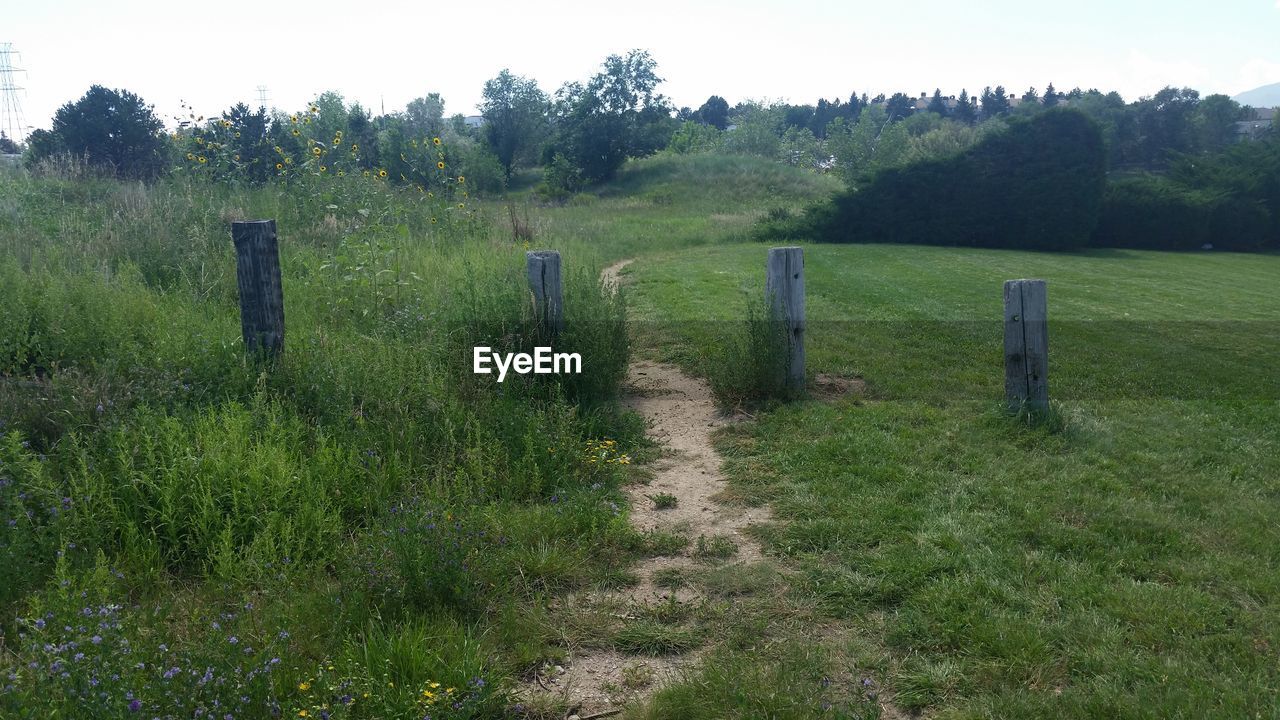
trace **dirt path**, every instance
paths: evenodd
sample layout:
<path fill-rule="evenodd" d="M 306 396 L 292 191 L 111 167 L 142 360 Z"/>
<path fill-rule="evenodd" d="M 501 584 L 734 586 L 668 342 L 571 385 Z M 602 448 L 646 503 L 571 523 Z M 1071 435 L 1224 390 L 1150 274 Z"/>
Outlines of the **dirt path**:
<path fill-rule="evenodd" d="M 665 449 L 663 457 L 651 467 L 654 474 L 649 484 L 629 486 L 630 521 L 640 532 L 656 530 L 688 537 L 692 543 L 679 555 L 650 558 L 633 568 L 640 582 L 629 588 L 566 599 L 566 605 L 597 610 L 615 617 L 633 618 L 647 607 L 669 602 L 692 603 L 701 600 L 693 589 L 667 590 L 654 582 L 655 573 L 669 568 L 694 568 L 698 537 L 728 539 L 736 549 L 730 563 L 754 563 L 761 559 L 760 545 L 744 532 L 749 525 L 769 520 L 769 509 L 735 507 L 717 502 L 717 495 L 727 487 L 720 470 L 722 459 L 712 445 L 712 432 L 733 420 L 719 413 L 708 385 L 671 365 L 634 359 L 628 372 L 623 403 L 643 416 L 649 425 L 648 435 Z M 655 657 L 630 655 L 607 647 L 572 648 L 566 666 L 551 668 L 530 687 L 533 693 L 560 697 L 580 717 L 616 709 L 647 695 L 700 658 L 698 649 L 681 655 Z M 604 269 L 600 278 L 607 288 L 620 287 L 620 271 L 632 261 L 626 260 Z M 658 510 L 652 498 L 660 493 L 675 497 L 675 506 Z"/>

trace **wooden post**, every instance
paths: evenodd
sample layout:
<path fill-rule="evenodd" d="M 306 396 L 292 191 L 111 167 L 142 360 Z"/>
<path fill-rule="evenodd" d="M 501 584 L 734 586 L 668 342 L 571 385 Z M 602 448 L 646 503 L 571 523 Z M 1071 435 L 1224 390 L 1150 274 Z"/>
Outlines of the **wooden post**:
<path fill-rule="evenodd" d="M 799 247 L 783 247 L 769 249 L 766 277 L 766 298 L 775 319 L 780 320 L 784 325 L 787 337 L 788 368 L 787 373 L 787 384 L 793 390 L 803 390 L 806 375 L 804 339 L 805 329 L 805 300 L 803 262 L 803 250 Z"/>
<path fill-rule="evenodd" d="M 1006 401 L 1011 411 L 1019 411 L 1024 405 L 1035 409 L 1047 409 L 1049 404 L 1047 375 L 1048 369 L 1047 294 L 1045 280 L 1008 280 L 1004 285 L 1004 336 Z"/>
<path fill-rule="evenodd" d="M 249 354 L 267 354 L 278 356 L 284 348 L 284 310 L 276 228 L 275 220 L 232 222 L 232 235 L 237 257 L 237 276 L 239 291 L 244 345 Z"/>
<path fill-rule="evenodd" d="M 530 251 L 526 253 L 528 282 L 533 293 L 539 326 L 553 335 L 563 330 L 563 319 L 561 269 L 561 259 L 558 251 Z"/>

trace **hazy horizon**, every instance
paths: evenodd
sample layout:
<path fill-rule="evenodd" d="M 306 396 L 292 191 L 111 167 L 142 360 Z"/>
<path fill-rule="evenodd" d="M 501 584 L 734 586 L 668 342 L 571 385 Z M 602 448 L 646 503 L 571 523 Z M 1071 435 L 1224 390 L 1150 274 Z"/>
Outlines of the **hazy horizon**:
<path fill-rule="evenodd" d="M 1033 8 L 1008 0 L 987 3 L 981 10 L 933 0 L 895 7 L 884 3 L 756 0 L 686 4 L 663 0 L 643 5 L 557 1 L 534 4 L 501 0 L 482 7 L 427 7 L 397 0 L 364 14 L 327 0 L 291 7 L 230 0 L 203 12 L 175 12 L 174 6 L 149 0 L 118 8 L 82 0 L 67 0 L 14 8 L 0 41 L 12 43 L 26 72 L 15 77 L 26 125 L 47 128 L 55 110 L 95 84 L 137 92 L 169 123 L 185 101 L 204 115 L 215 115 L 239 101 L 257 105 L 256 86 L 267 86 L 270 106 L 292 111 L 329 89 L 378 113 L 400 111 L 411 99 L 439 91 L 449 113 L 475 114 L 484 81 L 506 68 L 534 79 L 550 94 L 565 82 L 588 78 L 607 55 L 641 47 L 651 52 L 665 81 L 659 88 L 677 106 L 697 107 L 713 93 L 733 103 L 748 99 L 811 103 L 821 98 L 846 100 L 850 93 L 980 93 L 983 87 L 1002 85 L 1013 95 L 1032 87 L 1116 89 L 1130 102 L 1168 85 L 1233 95 L 1280 79 L 1280 0 L 1250 0 L 1229 7 L 1167 8 L 1167 3 L 1139 0 L 1118 8 L 1100 0 L 1087 0 L 1071 8 Z"/>

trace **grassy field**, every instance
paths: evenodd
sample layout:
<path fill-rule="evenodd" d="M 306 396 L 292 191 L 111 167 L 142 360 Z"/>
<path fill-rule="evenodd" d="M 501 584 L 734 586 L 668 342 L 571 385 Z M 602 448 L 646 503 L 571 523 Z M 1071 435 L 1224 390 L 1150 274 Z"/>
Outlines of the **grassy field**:
<path fill-rule="evenodd" d="M 629 164 L 615 182 L 557 205 L 541 205 L 525 191 L 449 211 L 356 183 L 247 190 L 172 181 L 154 187 L 0 174 L 0 658 L 0 716 L 98 718 L 205 715 L 375 718 L 564 717 L 565 707 L 515 709 L 513 692 L 533 670 L 585 640 L 639 653 L 696 645 L 708 654 L 702 666 L 628 712 L 631 718 L 875 717 L 885 707 L 932 717 L 1273 717 L 1280 709 L 1280 529 L 1280 389 L 1272 360 L 1280 349 L 1280 256 L 1106 252 L 1066 255 L 882 246 L 806 246 L 810 373 L 847 379 L 855 391 L 760 407 L 720 438 L 735 502 L 772 505 L 776 522 L 760 531 L 770 558 L 740 570 L 709 561 L 668 582 L 696 587 L 707 600 L 694 607 L 648 607 L 623 624 L 549 610 L 566 592 L 631 584 L 630 563 L 696 539 L 638 534 L 628 526 L 621 485 L 638 477 L 629 460 L 652 456 L 637 421 L 614 404 L 629 355 L 660 357 L 716 379 L 750 302 L 762 293 L 765 246 L 743 243 L 754 220 L 834 191 L 835 181 L 757 159 L 663 156 Z M 516 348 L 535 337 L 521 277 L 526 246 L 564 252 L 570 345 L 599 370 L 571 383 L 478 383 L 465 359 L 474 343 Z M 279 219 L 289 332 L 285 357 L 270 368 L 242 358 L 227 220 L 248 216 Z M 1018 276 L 1049 280 L 1053 422 L 1029 425 L 1001 411 L 1000 283 Z M 621 300 L 597 286 L 600 266 L 631 257 Z M 516 238 L 511 211 L 534 233 Z"/>
<path fill-rule="evenodd" d="M 740 502 L 773 505 L 778 522 L 761 534 L 769 549 L 797 569 L 790 602 L 813 606 L 852 633 L 841 662 L 881 683 L 897 708 L 945 717 L 1271 717 L 1280 706 L 1274 650 L 1280 642 L 1280 533 L 1273 519 L 1280 496 L 1280 384 L 1272 360 L 1280 349 L 1280 298 L 1274 291 L 1280 258 L 1269 256 L 1106 252 L 1070 255 L 866 245 L 806 247 L 809 372 L 861 379 L 866 392 L 773 407 L 722 436 L 722 449 Z M 664 339 L 647 350 L 705 375 L 719 372 L 724 344 L 762 289 L 765 247 L 733 244 L 641 258 L 627 270 L 641 337 Z M 1046 278 L 1050 289 L 1050 380 L 1057 420 L 1051 427 L 1025 425 L 1001 412 L 1001 282 L 1018 276 Z"/>

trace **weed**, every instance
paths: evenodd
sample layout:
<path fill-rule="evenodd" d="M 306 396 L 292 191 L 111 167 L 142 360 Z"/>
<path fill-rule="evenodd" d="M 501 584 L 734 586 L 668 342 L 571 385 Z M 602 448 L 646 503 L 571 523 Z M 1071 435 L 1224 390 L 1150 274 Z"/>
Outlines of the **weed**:
<path fill-rule="evenodd" d="M 703 560 L 723 560 L 734 556 L 738 551 L 738 546 L 733 540 L 726 536 L 715 536 L 708 538 L 704 535 L 700 535 L 697 540 L 693 555 L 696 558 Z"/>
<path fill-rule="evenodd" d="M 670 509 L 676 507 L 678 503 L 678 498 L 672 494 L 663 492 L 648 496 L 653 503 L 655 509 L 661 510 Z"/>

